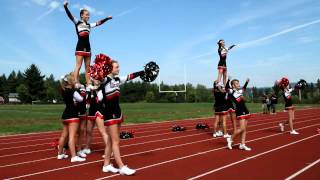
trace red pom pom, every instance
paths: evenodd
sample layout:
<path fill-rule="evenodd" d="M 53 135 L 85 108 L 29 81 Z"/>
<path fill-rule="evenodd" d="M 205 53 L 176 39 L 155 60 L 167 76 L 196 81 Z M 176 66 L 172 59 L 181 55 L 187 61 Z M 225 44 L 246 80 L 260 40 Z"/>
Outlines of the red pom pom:
<path fill-rule="evenodd" d="M 284 86 L 284 88 L 288 86 L 289 85 L 289 81 L 287 77 L 283 77 L 281 80 L 281 84 L 283 88 Z"/>
<path fill-rule="evenodd" d="M 285 88 L 289 85 L 289 81 L 287 77 L 285 77 L 281 78 L 281 79 L 276 81 L 276 83 L 279 87 L 284 88 Z"/>
<path fill-rule="evenodd" d="M 98 54 L 95 59 L 94 62 L 94 64 L 90 66 L 90 71 L 89 73 L 92 78 L 96 80 L 103 81 L 106 76 L 111 73 L 112 69 L 112 60 L 109 56 L 102 54 Z"/>

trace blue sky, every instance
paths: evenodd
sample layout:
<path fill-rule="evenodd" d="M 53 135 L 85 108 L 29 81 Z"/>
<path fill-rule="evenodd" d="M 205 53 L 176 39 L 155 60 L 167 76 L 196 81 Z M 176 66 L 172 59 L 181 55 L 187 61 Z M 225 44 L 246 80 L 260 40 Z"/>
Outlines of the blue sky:
<path fill-rule="evenodd" d="M 230 51 L 227 61 L 229 74 L 243 81 L 247 77 L 251 77 L 251 86 L 271 86 L 275 80 L 287 75 L 293 82 L 302 78 L 306 80 L 315 82 L 320 76 L 320 63 L 319 59 L 320 41 L 320 0 L 282 0 L 278 1 L 270 0 L 233 0 L 229 1 L 205 0 L 69 0 L 69 6 L 73 15 L 79 18 L 79 9 L 83 7 L 89 8 L 91 12 L 90 21 L 96 21 L 112 14 L 114 19 L 92 30 L 90 37 L 93 54 L 104 53 L 120 62 L 122 75 L 142 69 L 144 64 L 151 60 L 155 60 L 161 67 L 161 80 L 168 84 L 183 83 L 184 73 L 183 67 L 186 66 L 187 72 L 187 81 L 193 84 L 203 84 L 210 87 L 217 74 L 218 55 L 216 41 L 223 38 L 227 45 L 237 44 L 238 46 Z M 76 46 L 77 38 L 73 24 L 67 17 L 62 7 L 62 0 L 1 0 L 3 17 L 1 25 L 0 42 L 0 73 L 8 74 L 13 70 L 25 70 L 32 62 L 39 66 L 43 74 L 47 75 L 52 74 L 57 78 L 74 69 L 75 61 L 74 51 Z"/>

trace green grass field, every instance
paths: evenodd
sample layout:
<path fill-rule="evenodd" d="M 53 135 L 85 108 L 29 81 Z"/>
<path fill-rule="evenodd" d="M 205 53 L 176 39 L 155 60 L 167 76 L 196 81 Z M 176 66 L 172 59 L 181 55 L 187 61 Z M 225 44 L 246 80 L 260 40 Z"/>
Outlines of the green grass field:
<path fill-rule="evenodd" d="M 62 126 L 60 118 L 65 105 L 0 105 L 0 135 L 1 135 L 36 132 L 58 130 L 60 130 Z M 171 120 L 213 116 L 212 107 L 212 103 L 181 103 L 177 104 L 173 103 L 125 103 L 121 105 L 123 113 L 125 116 L 125 123 L 138 123 Z M 247 106 L 252 113 L 261 111 L 261 104 L 248 103 Z M 315 106 L 316 105 L 298 105 L 298 108 L 303 108 Z M 279 104 L 278 106 L 278 110 L 283 110 L 283 105 Z"/>

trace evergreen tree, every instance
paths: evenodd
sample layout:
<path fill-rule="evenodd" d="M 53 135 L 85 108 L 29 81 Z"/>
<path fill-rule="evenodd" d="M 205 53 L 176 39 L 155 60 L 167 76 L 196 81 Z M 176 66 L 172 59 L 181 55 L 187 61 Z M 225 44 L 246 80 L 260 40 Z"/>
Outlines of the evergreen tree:
<path fill-rule="evenodd" d="M 55 99 L 57 99 L 55 100 L 61 99 L 60 94 L 58 90 L 59 86 L 59 81 L 55 81 L 54 76 L 52 74 L 47 78 L 46 79 L 44 84 L 45 88 L 45 95 L 46 93 L 45 100 L 52 102 L 51 101 Z"/>
<path fill-rule="evenodd" d="M 23 73 L 21 73 L 20 69 L 17 74 L 17 81 L 18 87 L 20 84 L 24 84 L 25 79 L 24 78 Z"/>
<path fill-rule="evenodd" d="M 12 71 L 9 75 L 7 81 L 8 88 L 10 93 L 16 93 L 16 89 L 18 86 L 17 76 L 15 71 Z"/>
<path fill-rule="evenodd" d="M 7 83 L 7 79 L 4 73 L 1 77 L 0 75 L 0 96 L 4 96 L 3 97 L 7 96 L 9 91 L 8 88 Z"/>
<path fill-rule="evenodd" d="M 24 73 L 25 81 L 25 85 L 27 89 L 27 92 L 26 97 L 29 97 L 26 99 L 28 103 L 35 100 L 42 100 L 45 96 L 44 77 L 46 76 L 42 76 L 40 71 L 36 65 L 35 64 L 31 64 L 30 67 L 26 69 Z"/>
<path fill-rule="evenodd" d="M 28 89 L 25 84 L 20 84 L 17 88 L 17 93 L 19 94 L 19 98 L 22 103 L 30 103 L 32 100 L 30 95 Z"/>

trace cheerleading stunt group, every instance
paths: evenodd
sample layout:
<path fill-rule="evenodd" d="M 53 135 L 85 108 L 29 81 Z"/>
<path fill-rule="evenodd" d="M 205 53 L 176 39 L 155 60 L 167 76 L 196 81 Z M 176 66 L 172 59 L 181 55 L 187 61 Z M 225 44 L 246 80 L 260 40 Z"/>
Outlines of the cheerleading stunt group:
<path fill-rule="evenodd" d="M 100 54 L 95 57 L 94 64 L 90 65 L 91 59 L 91 50 L 89 36 L 91 28 L 101 25 L 113 17 L 109 16 L 95 23 L 88 23 L 90 15 L 88 9 L 81 9 L 80 14 L 80 20 L 77 20 L 71 13 L 68 8 L 68 2 L 64 0 L 64 7 L 68 17 L 74 23 L 78 39 L 75 55 L 76 57 L 76 66 L 73 72 L 67 74 L 61 78 L 60 83 L 61 91 L 65 104 L 65 108 L 62 116 L 63 130 L 58 143 L 58 153 L 57 158 L 58 160 L 69 158 L 65 151 L 68 147 L 71 157 L 71 162 L 81 162 L 86 161 L 86 157 L 92 153 L 90 146 L 92 139 L 93 128 L 96 126 L 103 139 L 105 145 L 103 172 L 119 173 L 123 175 L 133 175 L 136 171 L 125 165 L 121 158 L 120 149 L 120 126 L 124 119 L 119 104 L 120 86 L 126 82 L 139 77 L 146 82 L 152 82 L 157 76 L 160 68 L 153 61 L 147 64 L 144 70 L 132 73 L 124 77 L 119 77 L 120 66 L 118 62 L 103 54 Z M 213 137 L 218 137 L 222 136 L 226 139 L 228 148 L 233 149 L 233 141 L 240 135 L 241 140 L 239 149 L 250 151 L 250 147 L 246 146 L 246 136 L 247 122 L 250 117 L 250 113 L 245 105 L 244 92 L 249 82 L 248 78 L 242 88 L 238 80 L 227 76 L 227 71 L 226 60 L 228 51 L 236 45 L 226 48 L 224 40 L 218 40 L 218 52 L 220 59 L 218 66 L 218 78 L 214 82 L 213 92 L 215 99 L 214 109 L 215 111 L 215 117 Z M 279 124 L 280 130 L 284 131 L 286 125 L 290 126 L 290 134 L 299 134 L 293 129 L 294 109 L 291 98 L 292 89 L 287 78 L 283 78 L 276 82 L 282 90 L 285 103 L 285 108 L 289 114 L 288 121 Z M 86 86 L 80 84 L 79 79 L 79 73 L 84 60 L 85 66 L 85 70 Z M 229 115 L 233 125 L 233 134 L 229 135 L 226 128 L 226 120 Z M 116 163 L 116 168 L 111 163 L 111 159 L 112 155 Z"/>
<path fill-rule="evenodd" d="M 252 149 L 245 144 L 246 140 L 246 136 L 247 122 L 251 115 L 245 103 L 244 92 L 249 82 L 249 77 L 241 89 L 239 81 L 240 80 L 234 79 L 232 81 L 230 75 L 227 80 L 227 68 L 226 64 L 227 54 L 229 50 L 236 46 L 234 45 L 226 48 L 224 40 L 219 40 L 217 44 L 218 44 L 218 52 L 220 59 L 218 65 L 218 77 L 213 86 L 213 92 L 215 99 L 214 109 L 216 118 L 214 124 L 214 130 L 213 137 L 218 137 L 222 136 L 226 139 L 228 148 L 232 150 L 233 146 L 232 143 L 237 136 L 240 136 L 241 140 L 239 145 L 239 149 L 249 151 Z M 284 122 L 279 124 L 280 131 L 284 132 L 286 125 L 289 125 L 290 130 L 290 134 L 295 135 L 300 134 L 293 129 L 294 111 L 294 107 L 292 103 L 292 99 L 291 94 L 294 89 L 290 87 L 288 78 L 284 77 L 276 81 L 276 83 L 282 91 L 283 96 L 285 103 L 285 110 L 288 111 L 289 116 L 288 120 Z M 226 119 L 229 114 L 231 121 L 233 125 L 233 131 L 232 135 L 228 135 L 226 127 Z M 239 122 L 239 128 L 236 127 Z M 296 88 L 300 88 L 297 85 Z"/>

